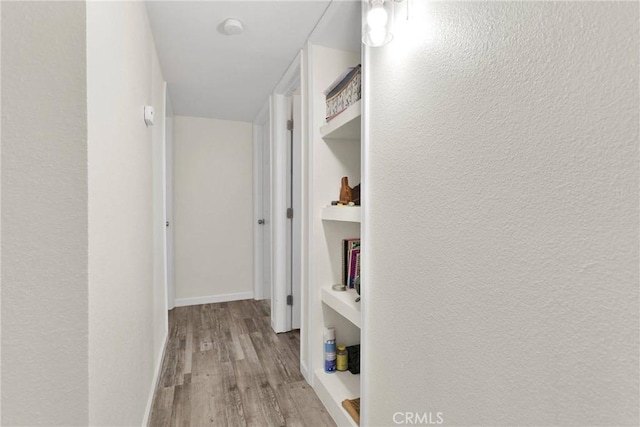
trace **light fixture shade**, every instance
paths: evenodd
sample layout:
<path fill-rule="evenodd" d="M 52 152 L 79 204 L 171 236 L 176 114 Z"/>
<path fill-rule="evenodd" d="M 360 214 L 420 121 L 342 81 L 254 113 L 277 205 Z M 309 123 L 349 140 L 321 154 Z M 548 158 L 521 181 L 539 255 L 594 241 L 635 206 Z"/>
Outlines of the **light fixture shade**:
<path fill-rule="evenodd" d="M 393 35 L 391 30 L 393 19 L 393 6 L 394 0 L 368 0 L 366 3 L 366 18 L 363 27 L 363 33 L 362 42 L 366 45 L 372 47 L 377 47 L 382 46 L 392 41 Z"/>
<path fill-rule="evenodd" d="M 379 47 L 387 44 L 393 40 L 393 34 L 386 30 L 369 30 L 363 35 L 362 42 L 366 45 L 372 47 Z"/>

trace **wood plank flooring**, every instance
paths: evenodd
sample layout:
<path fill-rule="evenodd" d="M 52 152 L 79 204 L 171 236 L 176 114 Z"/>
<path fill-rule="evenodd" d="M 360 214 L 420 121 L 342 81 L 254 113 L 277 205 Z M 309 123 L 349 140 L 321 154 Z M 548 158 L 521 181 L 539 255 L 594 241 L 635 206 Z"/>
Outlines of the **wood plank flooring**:
<path fill-rule="evenodd" d="M 298 331 L 275 335 L 270 326 L 269 306 L 267 301 L 244 300 L 232 302 L 175 308 L 169 314 L 169 338 L 152 410 L 149 426 L 161 426 L 336 426 L 311 387 L 306 382 L 299 371 L 299 356 L 300 340 Z"/>

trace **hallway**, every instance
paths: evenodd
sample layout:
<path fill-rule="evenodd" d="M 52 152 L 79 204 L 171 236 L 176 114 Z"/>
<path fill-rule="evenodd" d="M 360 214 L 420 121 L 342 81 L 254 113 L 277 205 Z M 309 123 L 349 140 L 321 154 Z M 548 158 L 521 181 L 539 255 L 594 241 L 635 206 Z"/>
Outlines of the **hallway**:
<path fill-rule="evenodd" d="M 334 426 L 333 421 L 299 371 L 299 331 L 276 335 L 270 327 L 269 305 L 267 301 L 244 300 L 232 302 L 175 308 L 170 313 L 168 342 L 150 420 L 150 426 L 198 426 L 202 425 L 231 426 Z"/>

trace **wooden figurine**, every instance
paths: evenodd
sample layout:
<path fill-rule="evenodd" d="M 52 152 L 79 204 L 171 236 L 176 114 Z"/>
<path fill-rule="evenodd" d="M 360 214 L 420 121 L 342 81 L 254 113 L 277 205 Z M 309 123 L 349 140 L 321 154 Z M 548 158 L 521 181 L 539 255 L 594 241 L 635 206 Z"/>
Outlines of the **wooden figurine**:
<path fill-rule="evenodd" d="M 348 182 L 348 177 L 343 177 L 342 179 L 339 199 L 340 203 L 346 205 L 350 202 L 352 201 L 352 189 L 349 187 Z"/>
<path fill-rule="evenodd" d="M 355 206 L 359 206 L 361 205 L 360 198 L 360 187 L 361 189 L 360 183 L 352 188 L 352 196 L 351 200 L 354 204 Z"/>

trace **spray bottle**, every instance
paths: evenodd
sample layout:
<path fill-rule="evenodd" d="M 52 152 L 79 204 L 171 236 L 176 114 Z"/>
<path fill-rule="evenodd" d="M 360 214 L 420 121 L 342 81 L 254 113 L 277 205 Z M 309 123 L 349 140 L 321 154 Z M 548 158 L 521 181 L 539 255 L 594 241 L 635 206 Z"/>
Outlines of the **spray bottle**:
<path fill-rule="evenodd" d="M 324 370 L 328 373 L 332 373 L 336 371 L 336 352 L 335 329 L 333 328 L 325 328 L 324 333 Z"/>

